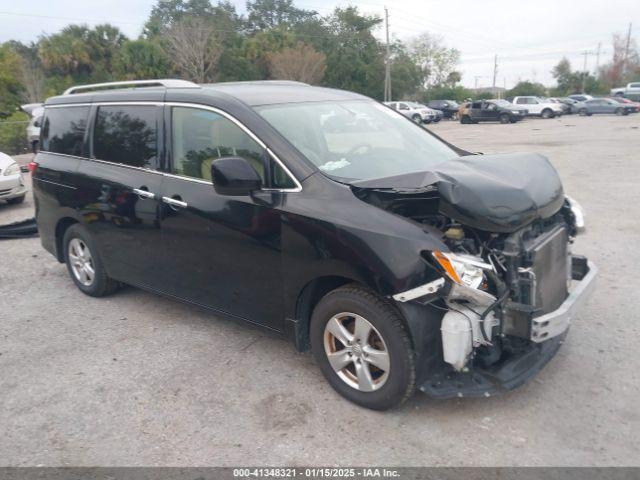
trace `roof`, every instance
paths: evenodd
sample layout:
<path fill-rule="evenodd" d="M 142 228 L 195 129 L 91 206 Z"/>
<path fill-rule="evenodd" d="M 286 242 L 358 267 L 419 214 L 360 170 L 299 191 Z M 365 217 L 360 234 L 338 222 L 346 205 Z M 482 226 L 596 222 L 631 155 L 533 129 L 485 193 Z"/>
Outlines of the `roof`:
<path fill-rule="evenodd" d="M 151 86 L 90 91 L 83 93 L 69 94 L 48 98 L 46 105 L 78 103 L 134 101 L 192 101 L 196 103 L 206 103 L 207 99 L 232 98 L 252 107 L 262 105 L 324 101 L 363 100 L 367 98 L 356 93 L 340 90 L 313 86 L 299 82 L 283 81 L 268 81 L 234 82 L 201 85 L 190 88 L 180 88 L 156 86 Z"/>
<path fill-rule="evenodd" d="M 313 86 L 298 82 L 276 81 L 260 81 L 256 82 L 233 82 L 204 85 L 203 88 L 227 94 L 251 106 L 318 101 L 361 100 L 367 98 L 356 93 L 340 90 Z"/>

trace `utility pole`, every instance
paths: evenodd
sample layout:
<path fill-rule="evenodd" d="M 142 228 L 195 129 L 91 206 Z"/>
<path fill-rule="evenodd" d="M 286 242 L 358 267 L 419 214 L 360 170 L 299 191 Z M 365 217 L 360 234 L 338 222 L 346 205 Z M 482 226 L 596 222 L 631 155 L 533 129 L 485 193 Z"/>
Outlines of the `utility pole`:
<path fill-rule="evenodd" d="M 589 51 L 583 51 L 581 54 L 584 56 L 584 60 L 582 76 L 582 90 L 581 88 L 583 95 L 585 92 L 586 80 L 587 74 L 588 76 L 587 67 L 587 56 L 593 53 Z"/>
<path fill-rule="evenodd" d="M 595 72 L 598 76 L 600 58 L 601 48 L 601 42 L 598 43 L 596 58 L 596 68 Z"/>
<path fill-rule="evenodd" d="M 384 100 L 387 101 L 392 101 L 391 88 L 391 83 L 390 60 L 390 55 L 389 32 L 389 19 L 388 10 L 386 6 L 384 8 L 385 12 L 386 34 L 386 48 L 385 71 Z"/>
<path fill-rule="evenodd" d="M 477 75 L 475 76 L 474 77 L 474 81 L 475 79 L 474 84 L 474 89 L 477 90 L 478 86 L 478 79 L 482 77 L 483 76 Z"/>
<path fill-rule="evenodd" d="M 628 60 L 630 45 L 631 34 L 632 28 L 632 23 L 629 23 L 628 31 L 627 36 L 625 50 L 624 60 L 622 73 L 625 74 L 628 68 Z"/>
<path fill-rule="evenodd" d="M 494 62 L 493 79 L 492 86 L 493 92 L 491 93 L 495 92 L 498 69 L 497 54 L 495 54 L 494 57 Z"/>

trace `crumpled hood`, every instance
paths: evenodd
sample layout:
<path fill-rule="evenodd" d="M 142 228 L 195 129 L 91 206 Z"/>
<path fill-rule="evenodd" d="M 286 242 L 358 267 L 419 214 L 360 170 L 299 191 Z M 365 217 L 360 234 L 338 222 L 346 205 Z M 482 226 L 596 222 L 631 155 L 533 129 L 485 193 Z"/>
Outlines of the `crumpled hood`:
<path fill-rule="evenodd" d="M 559 176 L 545 156 L 529 153 L 520 154 L 474 155 L 457 158 L 435 166 L 433 170 L 371 180 L 352 182 L 352 186 L 358 189 L 369 189 L 406 195 L 438 190 L 438 209 L 440 213 L 471 227 L 493 232 L 513 232 L 539 218 L 546 218 L 556 213 L 562 206 L 565 198 Z"/>

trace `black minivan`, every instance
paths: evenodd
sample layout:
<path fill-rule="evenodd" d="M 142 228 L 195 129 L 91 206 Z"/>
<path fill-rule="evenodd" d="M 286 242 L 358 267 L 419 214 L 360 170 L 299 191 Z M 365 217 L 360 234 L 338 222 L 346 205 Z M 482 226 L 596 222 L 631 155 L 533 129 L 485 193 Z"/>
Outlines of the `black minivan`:
<path fill-rule="evenodd" d="M 125 283 L 189 302 L 288 336 L 299 350 L 311 349 L 325 377 L 340 394 L 361 406 L 385 410 L 406 400 L 416 388 L 433 397 L 486 396 L 521 385 L 542 368 L 557 351 L 576 312 L 594 286 L 596 268 L 583 257 L 572 255 L 569 247 L 584 221 L 580 206 L 564 193 L 559 177 L 546 158 L 533 154 L 475 155 L 455 147 L 387 107 L 359 94 L 283 81 L 199 85 L 179 80 L 152 80 L 74 87 L 46 102 L 39 152 L 31 166 L 38 228 L 43 246 L 65 264 L 78 289 L 91 296 L 108 295 Z"/>

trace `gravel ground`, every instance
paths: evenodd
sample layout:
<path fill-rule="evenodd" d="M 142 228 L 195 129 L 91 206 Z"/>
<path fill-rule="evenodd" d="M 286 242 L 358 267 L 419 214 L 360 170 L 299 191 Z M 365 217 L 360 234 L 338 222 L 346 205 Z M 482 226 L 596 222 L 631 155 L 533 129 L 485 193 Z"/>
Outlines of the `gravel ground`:
<path fill-rule="evenodd" d="M 288 342 L 190 307 L 130 287 L 104 300 L 86 297 L 73 286 L 65 268 L 40 247 L 38 238 L 0 242 L 0 464 L 16 466 L 247 465 L 448 465 L 453 466 L 640 465 L 639 341 L 640 277 L 635 270 L 640 242 L 640 202 L 640 114 L 626 117 L 566 117 L 550 120 L 530 120 L 514 125 L 484 124 L 468 126 L 446 121 L 428 128 L 464 148 L 482 152 L 535 151 L 548 155 L 563 177 L 566 191 L 582 203 L 587 213 L 587 231 L 573 250 L 587 255 L 600 266 L 599 284 L 594 297 L 575 321 L 564 348 L 534 380 L 518 390 L 496 398 L 434 401 L 418 394 L 400 409 L 383 414 L 361 409 L 341 399 L 323 379 L 309 354 L 298 354 Z M 31 198 L 22 206 L 0 205 L 0 224 L 32 215 Z"/>

